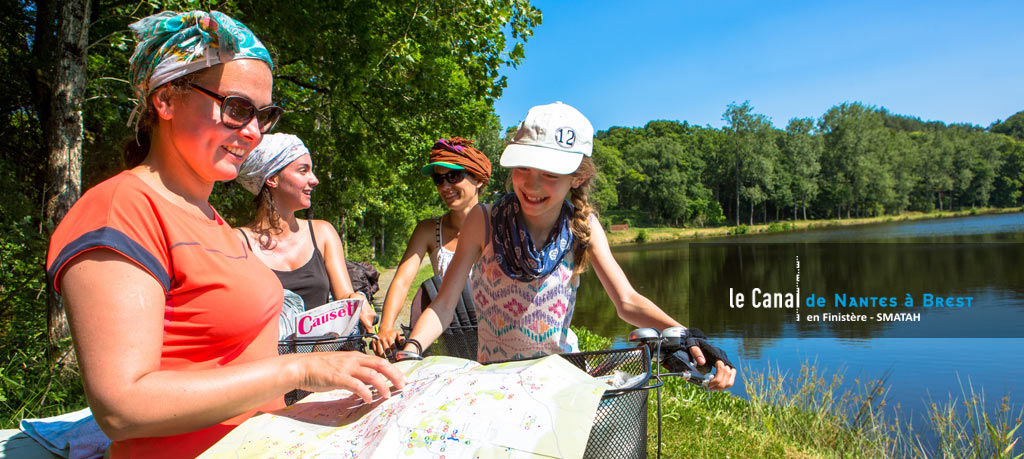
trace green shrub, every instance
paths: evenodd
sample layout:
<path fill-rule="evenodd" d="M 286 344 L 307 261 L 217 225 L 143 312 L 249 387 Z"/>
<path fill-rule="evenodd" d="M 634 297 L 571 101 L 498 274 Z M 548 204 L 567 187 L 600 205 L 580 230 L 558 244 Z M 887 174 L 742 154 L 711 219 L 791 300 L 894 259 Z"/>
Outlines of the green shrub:
<path fill-rule="evenodd" d="M 793 224 L 789 222 L 780 222 L 776 221 L 769 224 L 766 230 L 768 232 L 778 232 L 789 231 L 793 229 Z"/>
<path fill-rule="evenodd" d="M 739 225 L 730 229 L 728 234 L 733 235 L 737 235 L 748 234 L 749 232 L 749 227 L 746 225 Z"/>
<path fill-rule="evenodd" d="M 635 242 L 640 243 L 644 243 L 648 241 L 649 240 L 649 236 L 646 230 L 644 229 L 640 229 L 637 234 L 636 239 L 635 237 Z"/>
<path fill-rule="evenodd" d="M 608 338 L 598 335 L 586 328 L 573 326 L 571 329 L 577 335 L 579 342 L 580 350 L 586 352 L 606 349 L 610 348 L 612 341 Z"/>
<path fill-rule="evenodd" d="M 0 224 L 0 419 L 0 428 L 7 429 L 16 428 L 19 421 L 26 417 L 45 417 L 83 408 L 86 404 L 83 390 L 77 372 L 51 360 L 48 356 L 44 259 L 47 241 L 45 235 L 40 233 L 37 222 L 28 217 L 21 220 Z M 70 339 L 60 345 L 54 360 L 59 361 L 71 352 Z"/>

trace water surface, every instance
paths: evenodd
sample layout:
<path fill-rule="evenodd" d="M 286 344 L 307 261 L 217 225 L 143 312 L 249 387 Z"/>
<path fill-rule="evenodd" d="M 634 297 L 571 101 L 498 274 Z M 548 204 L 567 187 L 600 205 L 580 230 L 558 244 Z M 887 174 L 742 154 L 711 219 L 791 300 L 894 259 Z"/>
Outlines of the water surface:
<path fill-rule="evenodd" d="M 762 370 L 772 367 L 795 374 L 808 360 L 820 368 L 844 370 L 847 381 L 885 378 L 890 387 L 889 406 L 901 405 L 905 414 L 919 415 L 931 401 L 945 401 L 968 385 L 985 392 L 990 406 L 996 407 L 1005 394 L 1018 408 L 1024 404 L 1024 387 L 1019 386 L 1024 368 L 1024 213 L 899 222 L 717 239 L 693 243 L 652 244 L 614 248 L 613 253 L 635 288 L 685 325 L 703 329 L 742 366 Z M 573 322 L 608 336 L 623 336 L 634 327 L 620 320 L 592 269 L 583 278 Z M 790 293 L 795 300 L 798 286 L 800 308 L 753 308 L 751 295 L 755 292 Z M 809 315 L 826 313 L 870 315 L 873 319 L 863 322 L 808 322 Z M 873 320 L 877 313 L 920 313 L 918 322 L 898 322 Z M 837 307 L 838 295 L 867 303 L 866 307 Z M 961 299 L 961 306 L 935 308 L 933 298 Z M 810 295 L 826 298 L 826 308 L 806 308 L 806 301 Z M 730 307 L 730 291 L 745 295 L 744 308 Z M 744 395 L 742 375 L 732 393 Z M 933 307 L 922 307 L 927 294 L 932 299 Z M 878 306 L 883 298 L 897 306 Z M 915 301 L 913 307 L 905 307 L 907 297 Z M 971 307 L 962 304 L 971 297 Z"/>

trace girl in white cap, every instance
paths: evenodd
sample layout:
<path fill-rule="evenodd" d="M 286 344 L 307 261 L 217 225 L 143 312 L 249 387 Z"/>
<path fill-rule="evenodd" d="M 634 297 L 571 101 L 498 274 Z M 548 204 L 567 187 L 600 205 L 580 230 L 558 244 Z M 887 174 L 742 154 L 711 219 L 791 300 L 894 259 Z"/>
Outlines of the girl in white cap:
<path fill-rule="evenodd" d="M 109 457 L 196 457 L 254 413 L 284 407 L 283 394 L 296 388 L 314 391 L 349 388 L 370 402 L 372 386 L 388 397 L 389 380 L 399 387 L 405 385 L 401 373 L 383 359 L 351 351 L 278 356 L 277 343 L 282 290 L 276 276 L 257 259 L 207 201 L 215 182 L 235 179 L 242 161 L 279 119 L 282 110 L 272 104 L 272 62 L 269 54 L 247 27 L 220 12 L 193 11 L 185 13 L 162 12 L 131 25 L 139 42 L 129 64 L 138 100 L 137 133 L 126 153 L 128 169 L 88 190 L 70 210 L 51 237 L 47 262 L 48 281 L 62 295 L 89 405 L 99 425 L 112 441 Z"/>
<path fill-rule="evenodd" d="M 296 135 L 279 133 L 265 135 L 261 143 L 253 150 L 242 164 L 236 181 L 256 197 L 256 217 L 245 226 L 238 229 L 240 236 L 259 259 L 273 270 L 284 288 L 302 299 L 301 312 L 326 304 L 331 299 L 355 299 L 363 301 L 359 320 L 365 330 L 372 330 L 375 314 L 373 308 L 368 306 L 363 294 L 354 291 L 348 274 L 342 242 L 337 232 L 329 222 L 322 220 L 307 220 L 296 218 L 295 212 L 311 207 L 311 193 L 320 182 L 314 173 L 311 153 Z M 280 324 L 282 337 L 294 333 L 294 320 L 282 320 Z M 292 305 L 286 292 L 285 308 Z M 283 319 L 294 318 L 294 314 L 282 314 Z"/>
<path fill-rule="evenodd" d="M 587 193 L 596 171 L 591 158 L 594 131 L 589 121 L 573 107 L 559 102 L 532 108 L 501 156 L 500 164 L 511 169 L 512 191 L 488 209 L 478 205 L 466 220 L 455 256 L 436 298 L 422 314 L 402 349 L 408 353 L 422 353 L 422 343 L 432 343 L 452 319 L 453 309 L 472 268 L 471 285 L 479 322 L 477 359 L 482 362 L 526 358 L 578 350 L 578 342 L 570 327 L 580 275 L 589 261 L 615 305 L 620 318 L 636 326 L 662 329 L 681 325 L 633 288 L 613 257 L 605 234 L 589 203 Z M 702 343 L 689 349 L 699 364 L 713 364 L 717 373 L 707 387 L 718 391 L 733 386 L 735 369 L 720 350 Z"/>

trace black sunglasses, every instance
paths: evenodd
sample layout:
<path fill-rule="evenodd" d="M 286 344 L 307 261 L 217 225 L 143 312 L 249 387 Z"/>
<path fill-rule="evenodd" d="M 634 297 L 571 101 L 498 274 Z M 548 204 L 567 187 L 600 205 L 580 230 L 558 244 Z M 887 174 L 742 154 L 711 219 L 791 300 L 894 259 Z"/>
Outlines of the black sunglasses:
<path fill-rule="evenodd" d="M 436 186 L 440 186 L 444 180 L 445 181 L 452 185 L 459 183 L 466 177 L 466 170 L 452 170 L 444 174 L 432 173 L 431 177 Z"/>
<path fill-rule="evenodd" d="M 239 129 L 246 126 L 255 116 L 261 133 L 266 133 L 273 129 L 283 113 L 283 108 L 273 105 L 257 109 L 254 104 L 244 97 L 236 96 L 223 96 L 195 84 L 190 84 L 191 88 L 220 102 L 221 118 L 222 124 L 231 129 Z"/>

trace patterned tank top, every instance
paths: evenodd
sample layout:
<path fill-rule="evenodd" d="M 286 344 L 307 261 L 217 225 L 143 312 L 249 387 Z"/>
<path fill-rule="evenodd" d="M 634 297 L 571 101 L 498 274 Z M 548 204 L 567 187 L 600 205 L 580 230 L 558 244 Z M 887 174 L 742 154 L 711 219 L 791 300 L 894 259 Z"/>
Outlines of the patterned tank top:
<path fill-rule="evenodd" d="M 485 362 L 536 357 L 565 352 L 578 352 L 578 339 L 569 327 L 574 309 L 579 279 L 572 276 L 574 265 L 572 253 L 567 253 L 557 268 L 548 276 L 529 282 L 517 281 L 507 276 L 496 261 L 492 245 L 488 220 L 486 245 L 470 276 L 473 296 L 478 318 L 478 362 Z"/>

